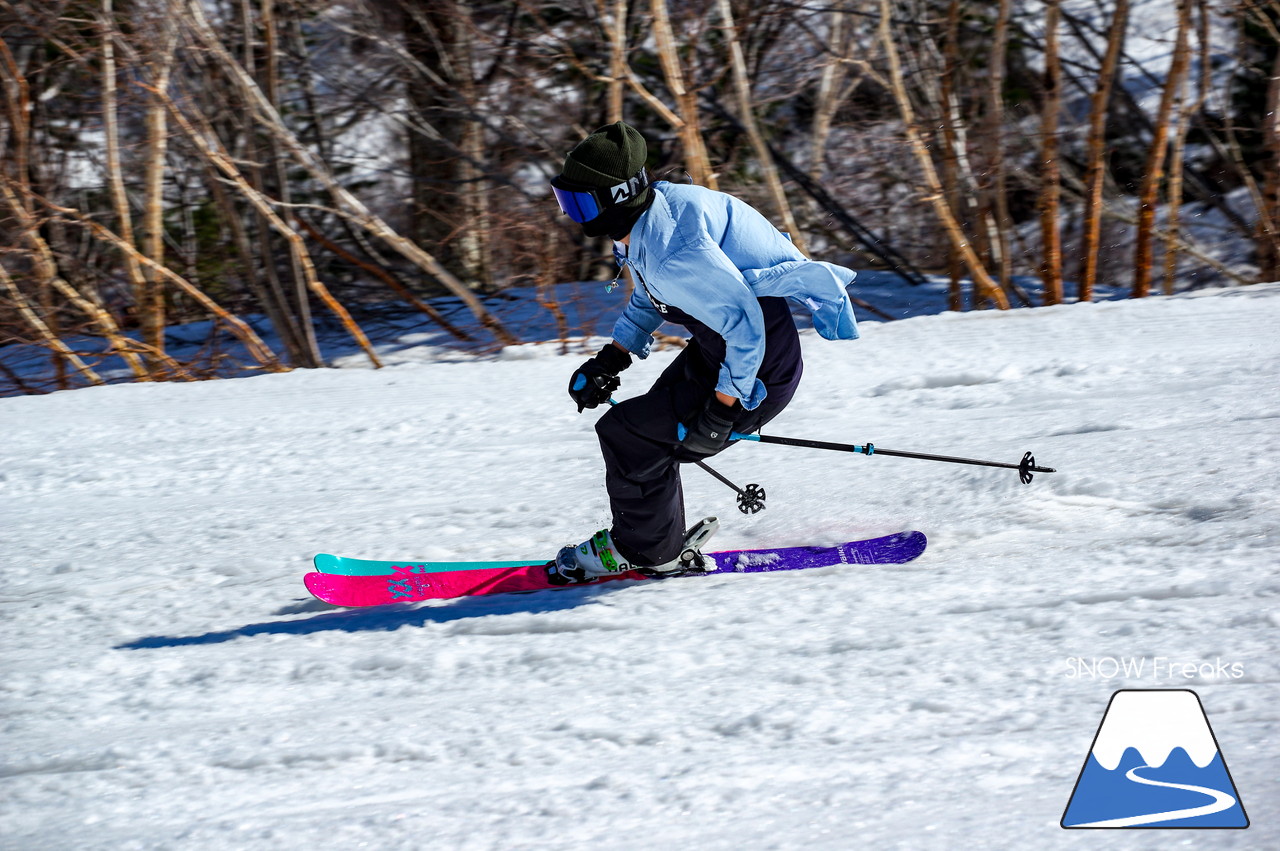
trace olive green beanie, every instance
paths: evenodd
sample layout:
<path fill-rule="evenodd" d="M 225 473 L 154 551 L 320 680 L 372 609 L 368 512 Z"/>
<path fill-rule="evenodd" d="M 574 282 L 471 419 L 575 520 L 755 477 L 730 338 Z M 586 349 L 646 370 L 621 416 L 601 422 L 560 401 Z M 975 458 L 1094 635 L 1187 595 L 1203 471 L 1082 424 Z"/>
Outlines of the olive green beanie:
<path fill-rule="evenodd" d="M 626 181 L 638 174 L 645 165 L 647 158 L 647 145 L 643 136 L 634 128 L 621 121 L 598 129 L 576 146 L 566 157 L 561 175 L 567 182 L 601 188 L 609 188 Z M 620 206 L 637 206 L 645 196 L 643 192 L 638 198 L 631 199 Z"/>

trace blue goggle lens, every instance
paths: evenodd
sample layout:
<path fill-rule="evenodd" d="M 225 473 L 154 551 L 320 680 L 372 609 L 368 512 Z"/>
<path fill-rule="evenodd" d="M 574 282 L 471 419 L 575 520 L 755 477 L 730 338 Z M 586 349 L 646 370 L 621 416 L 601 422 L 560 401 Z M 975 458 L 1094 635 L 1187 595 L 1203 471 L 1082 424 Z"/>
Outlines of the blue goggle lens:
<path fill-rule="evenodd" d="M 553 184 L 552 189 L 561 210 L 566 214 L 576 223 L 580 224 L 590 221 L 600 215 L 601 210 L 596 198 L 593 193 L 560 188 Z"/>

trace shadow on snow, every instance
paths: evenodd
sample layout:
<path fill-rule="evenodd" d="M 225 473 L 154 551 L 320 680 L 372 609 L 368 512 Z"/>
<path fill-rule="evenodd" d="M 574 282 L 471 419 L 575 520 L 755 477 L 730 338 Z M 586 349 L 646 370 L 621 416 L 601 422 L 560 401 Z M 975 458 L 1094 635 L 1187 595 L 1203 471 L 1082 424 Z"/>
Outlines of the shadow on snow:
<path fill-rule="evenodd" d="M 315 605 L 324 607 L 326 611 L 306 619 L 272 621 L 246 625 L 236 629 L 186 636 L 148 636 L 116 646 L 112 649 L 135 650 L 216 644 L 259 635 L 306 635 L 325 631 L 361 632 L 394 631 L 403 627 L 420 627 L 430 623 L 441 623 L 495 615 L 547 613 L 572 609 L 594 602 L 595 598 L 634 583 L 623 582 L 579 588 L 558 589 L 490 598 L 464 598 L 433 605 L 394 604 L 358 609 L 340 609 L 313 601 Z M 276 615 L 298 614 L 314 610 L 309 602 L 279 610 Z"/>

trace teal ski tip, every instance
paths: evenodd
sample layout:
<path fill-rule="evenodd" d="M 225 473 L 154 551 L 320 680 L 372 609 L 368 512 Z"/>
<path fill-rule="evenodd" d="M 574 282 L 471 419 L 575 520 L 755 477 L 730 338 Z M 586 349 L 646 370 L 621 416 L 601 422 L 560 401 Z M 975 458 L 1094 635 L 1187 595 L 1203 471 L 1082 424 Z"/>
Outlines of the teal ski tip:
<path fill-rule="evenodd" d="M 385 576 L 403 574 L 417 574 L 440 573 L 465 570 L 512 568 L 544 563 L 546 559 L 534 559 L 491 561 L 434 561 L 417 559 L 379 560 L 345 557 L 322 553 L 314 556 L 313 563 L 316 571 L 328 574 L 354 576 Z"/>
<path fill-rule="evenodd" d="M 336 572 L 335 568 L 341 563 L 342 559 L 338 556 L 324 553 L 314 555 L 313 564 L 316 570 L 322 572 Z"/>

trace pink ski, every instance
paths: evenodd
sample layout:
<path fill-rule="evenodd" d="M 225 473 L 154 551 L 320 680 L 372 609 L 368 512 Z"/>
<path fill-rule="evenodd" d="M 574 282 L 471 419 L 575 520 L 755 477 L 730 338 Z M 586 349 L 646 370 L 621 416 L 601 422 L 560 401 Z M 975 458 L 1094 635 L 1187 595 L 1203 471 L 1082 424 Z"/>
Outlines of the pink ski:
<path fill-rule="evenodd" d="M 520 566 L 454 570 L 430 573 L 399 573 L 392 575 L 347 575 L 313 572 L 306 575 L 304 581 L 308 590 L 319 599 L 335 605 L 354 607 L 576 587 L 581 585 L 559 586 L 548 583 L 545 563 Z M 799 570 L 846 564 L 892 564 L 910 562 L 925 550 L 926 538 L 921 532 L 911 531 L 883 537 L 851 542 L 833 547 L 789 547 L 773 549 L 730 551 L 706 554 L 708 569 L 704 572 L 681 574 L 685 576 Z M 642 580 L 650 578 L 632 571 L 591 583 L 621 580 Z"/>

